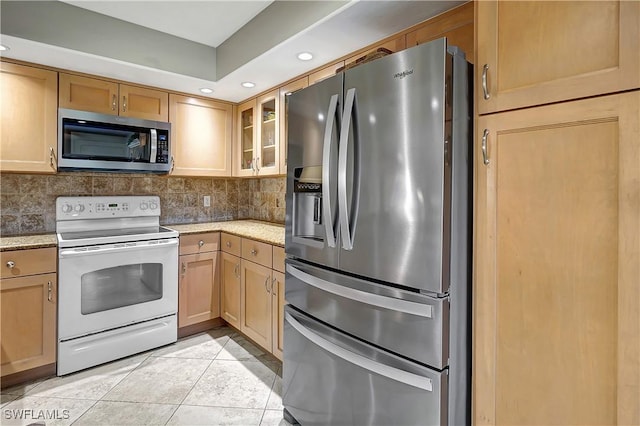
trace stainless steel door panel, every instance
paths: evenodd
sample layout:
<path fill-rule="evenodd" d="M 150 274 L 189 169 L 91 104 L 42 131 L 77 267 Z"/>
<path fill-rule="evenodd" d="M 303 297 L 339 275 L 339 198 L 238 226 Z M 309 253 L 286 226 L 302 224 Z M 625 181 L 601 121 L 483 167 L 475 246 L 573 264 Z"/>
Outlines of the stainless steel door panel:
<path fill-rule="evenodd" d="M 340 165 L 346 164 L 347 171 L 341 170 L 339 185 L 345 180 L 346 191 L 339 193 L 338 198 L 348 211 L 340 210 L 343 229 L 348 226 L 350 241 L 343 241 L 340 257 L 340 269 L 360 275 L 436 293 L 445 293 L 448 289 L 448 256 L 443 247 L 448 238 L 446 218 L 450 213 L 445 199 L 448 193 L 445 162 L 445 142 L 446 136 L 445 115 L 445 78 L 448 59 L 445 40 L 441 40 L 418 46 L 346 71 L 344 84 L 346 93 L 354 95 L 353 110 L 345 108 L 343 123 L 351 116 L 348 139 L 345 139 L 346 125 L 342 126 L 341 139 L 348 142 L 340 146 Z"/>
<path fill-rule="evenodd" d="M 438 369 L 444 369 L 448 365 L 449 299 L 436 298 L 389 287 L 325 270 L 288 259 L 286 267 L 286 300 L 295 307 L 327 323 L 353 335 L 394 352 Z"/>
<path fill-rule="evenodd" d="M 319 264 L 337 268 L 339 251 L 336 246 L 338 236 L 337 199 L 337 184 L 336 177 L 338 150 L 338 138 L 342 105 L 343 74 L 340 74 L 297 92 L 287 97 L 288 107 L 288 141 L 286 209 L 286 227 L 285 248 L 287 254 Z M 303 184 L 305 191 L 301 192 L 296 184 Z"/>
<path fill-rule="evenodd" d="M 283 378 L 283 405 L 302 425 L 446 425 L 447 385 L 447 373 L 434 371 L 363 343 L 320 323 L 288 306 L 286 307 L 284 331 L 285 338 Z"/>

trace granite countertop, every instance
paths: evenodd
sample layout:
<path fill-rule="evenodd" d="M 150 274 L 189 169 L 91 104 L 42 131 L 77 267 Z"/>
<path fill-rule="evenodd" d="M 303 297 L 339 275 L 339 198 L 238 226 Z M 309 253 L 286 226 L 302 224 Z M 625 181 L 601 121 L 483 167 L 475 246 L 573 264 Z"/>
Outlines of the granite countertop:
<path fill-rule="evenodd" d="M 176 230 L 181 234 L 189 234 L 219 231 L 264 242 L 270 244 L 284 247 L 285 237 L 284 225 L 277 224 L 253 220 L 238 220 L 234 221 L 213 222 L 205 223 L 163 225 L 169 228 Z M 0 238 L 0 251 L 32 249 L 38 248 L 53 247 L 57 246 L 57 237 L 55 233 L 48 234 L 4 237 Z"/>
<path fill-rule="evenodd" d="M 238 220 L 234 221 L 230 221 L 190 224 L 170 225 L 163 225 L 169 228 L 176 230 L 181 234 L 191 234 L 205 232 L 219 231 L 279 246 L 284 247 L 285 239 L 285 234 L 284 225 L 277 224 L 253 220 Z"/>
<path fill-rule="evenodd" d="M 50 234 L 32 235 L 22 236 L 2 237 L 0 240 L 0 251 L 34 249 L 38 248 L 55 247 L 57 244 L 57 237 L 55 233 Z"/>

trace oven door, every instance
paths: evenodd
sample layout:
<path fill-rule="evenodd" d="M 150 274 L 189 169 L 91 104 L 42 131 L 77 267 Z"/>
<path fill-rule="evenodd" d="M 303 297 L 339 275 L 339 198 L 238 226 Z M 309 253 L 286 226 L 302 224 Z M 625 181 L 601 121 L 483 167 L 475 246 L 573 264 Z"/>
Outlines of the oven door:
<path fill-rule="evenodd" d="M 178 238 L 115 244 L 111 244 L 63 249 L 59 249 L 59 327 L 58 336 L 59 340 L 66 340 L 97 332 L 111 329 L 176 313 L 178 301 Z"/>

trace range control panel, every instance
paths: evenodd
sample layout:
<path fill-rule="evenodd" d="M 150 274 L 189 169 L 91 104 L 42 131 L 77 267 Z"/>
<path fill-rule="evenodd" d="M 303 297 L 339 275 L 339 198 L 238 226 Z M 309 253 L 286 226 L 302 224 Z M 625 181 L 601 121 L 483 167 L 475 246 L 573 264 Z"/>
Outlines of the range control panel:
<path fill-rule="evenodd" d="M 86 197 L 58 197 L 56 201 L 56 220 L 92 219 L 109 218 L 132 217 L 160 216 L 160 200 L 158 196 L 111 196 L 97 197 L 90 196 Z"/>

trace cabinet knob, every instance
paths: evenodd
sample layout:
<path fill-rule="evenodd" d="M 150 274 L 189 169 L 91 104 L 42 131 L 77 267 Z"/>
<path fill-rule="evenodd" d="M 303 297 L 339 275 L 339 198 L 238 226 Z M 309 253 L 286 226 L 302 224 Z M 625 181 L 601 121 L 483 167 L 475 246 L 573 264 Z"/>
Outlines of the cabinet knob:
<path fill-rule="evenodd" d="M 199 247 L 203 247 L 204 243 L 203 239 L 202 241 L 201 239 L 198 243 Z"/>
<path fill-rule="evenodd" d="M 6 264 L 6 265 L 9 269 L 13 269 L 15 266 L 15 262 L 13 261 L 8 261 Z"/>
<path fill-rule="evenodd" d="M 252 249 L 250 252 L 251 254 L 255 256 L 257 255 L 257 251 L 256 249 Z"/>
<path fill-rule="evenodd" d="M 231 243 L 232 242 L 228 241 L 227 240 L 226 245 L 229 249 L 231 247 Z"/>

